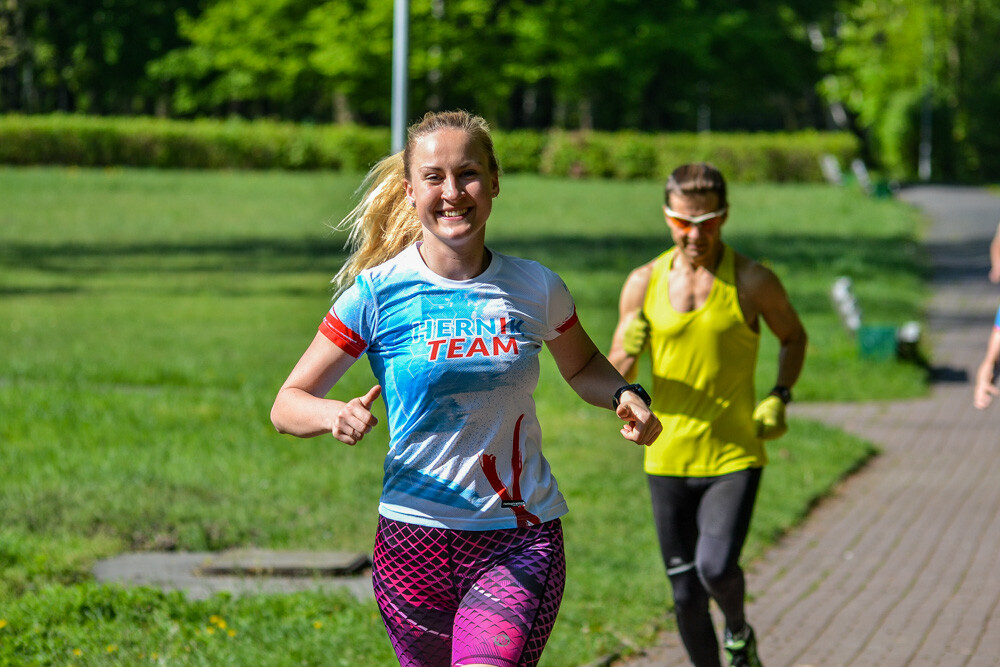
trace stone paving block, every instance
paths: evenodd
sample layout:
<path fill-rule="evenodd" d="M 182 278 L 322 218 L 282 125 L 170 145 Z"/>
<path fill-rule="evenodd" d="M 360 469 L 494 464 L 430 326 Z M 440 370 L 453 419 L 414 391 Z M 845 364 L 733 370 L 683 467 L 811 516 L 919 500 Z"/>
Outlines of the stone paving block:
<path fill-rule="evenodd" d="M 330 551 L 280 551 L 260 549 L 234 549 L 209 556 L 197 569 L 202 576 L 225 575 L 298 577 L 324 577 L 360 574 L 366 568 L 371 567 L 371 560 L 367 554 L 352 552 Z"/>
<path fill-rule="evenodd" d="M 310 590 L 347 591 L 357 599 L 366 601 L 374 598 L 370 574 L 364 566 L 352 573 L 335 576 L 327 576 L 315 573 L 307 574 L 303 565 L 356 564 L 359 558 L 352 559 L 343 554 L 316 554 L 314 558 L 303 552 L 296 552 L 294 556 L 277 552 L 273 554 L 257 553 L 255 558 L 246 561 L 246 553 L 229 558 L 225 552 L 147 552 L 126 554 L 98 562 L 92 570 L 97 581 L 134 586 L 146 586 L 168 591 L 180 590 L 192 599 L 204 599 L 221 592 L 226 592 L 236 595 L 259 594 L 278 594 Z M 271 574 L 263 577 L 263 570 L 248 569 L 239 574 L 235 567 L 215 574 L 207 574 L 205 568 L 220 559 L 227 563 L 282 565 L 284 574 Z M 288 567 L 297 564 L 298 569 Z"/>

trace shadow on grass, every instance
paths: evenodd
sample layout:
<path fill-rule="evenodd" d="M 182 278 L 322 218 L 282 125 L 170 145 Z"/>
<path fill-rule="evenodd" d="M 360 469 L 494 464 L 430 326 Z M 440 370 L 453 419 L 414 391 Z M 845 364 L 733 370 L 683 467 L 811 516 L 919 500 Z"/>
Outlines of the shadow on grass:
<path fill-rule="evenodd" d="M 264 274 L 323 272 L 332 276 L 345 260 L 344 235 L 281 239 L 255 237 L 143 243 L 10 243 L 0 247 L 0 269 L 28 270 L 66 277 L 119 274 L 164 274 L 240 272 Z M 783 273 L 818 278 L 848 275 L 867 284 L 883 275 L 914 275 L 920 280 L 930 277 L 924 250 L 911 238 L 899 236 L 870 240 L 795 234 L 732 235 L 727 241 L 747 255 L 780 268 Z M 560 273 L 567 272 L 618 274 L 622 282 L 631 270 L 657 256 L 669 246 L 668 238 L 618 235 L 548 234 L 519 238 L 504 237 L 501 232 L 489 245 L 501 252 L 539 261 Z M 794 293 L 797 307 L 802 313 L 829 312 L 828 286 L 812 280 L 809 284 L 785 284 Z M 39 287 L 8 285 L 0 287 L 0 293 L 11 296 L 65 294 L 79 287 Z M 974 242 L 964 242 L 935 252 L 958 258 L 966 258 L 974 252 Z M 885 297 L 879 307 L 887 313 L 907 312 L 913 305 Z M 956 260 L 956 267 L 966 270 L 962 260 Z"/>
<path fill-rule="evenodd" d="M 757 260 L 781 265 L 793 271 L 814 272 L 818 270 L 828 272 L 838 267 L 858 269 L 874 277 L 883 272 L 910 273 L 927 265 L 919 245 L 912 239 L 902 235 L 874 240 L 859 240 L 816 235 L 763 234 L 750 236 L 734 234 L 726 240 L 739 251 Z M 490 245 L 501 251 L 542 261 L 550 260 L 551 266 L 578 270 L 599 269 L 616 269 L 624 273 L 655 257 L 670 246 L 669 239 L 638 236 L 570 236 L 549 235 L 520 239 L 502 238 Z"/>
<path fill-rule="evenodd" d="M 0 248 L 0 267 L 23 270 L 27 269 L 58 274 L 82 274 L 128 272 L 170 273 L 239 270 L 276 273 L 336 269 L 346 257 L 342 239 L 317 237 L 292 240 L 253 238 L 184 243 L 102 243 L 98 244 L 66 243 L 10 243 Z"/>
<path fill-rule="evenodd" d="M 114 271 L 125 265 L 132 270 L 135 260 L 146 260 L 149 271 L 182 269 L 219 270 L 243 267 L 264 271 L 295 271 L 316 268 L 316 263 L 340 263 L 346 255 L 342 237 L 309 237 L 298 239 L 243 238 L 184 242 L 126 243 L 9 243 L 0 248 L 0 265 L 46 271 Z M 863 269 L 868 273 L 912 271 L 921 250 L 913 240 L 904 236 L 888 237 L 875 240 L 860 240 L 814 235 L 769 235 L 735 235 L 727 241 L 742 252 L 759 260 L 779 263 L 792 269 L 799 268 L 810 270 L 841 265 Z M 547 234 L 520 239 L 500 237 L 488 244 L 502 252 L 538 260 L 563 270 L 597 269 L 627 271 L 665 250 L 669 244 L 669 239 L 638 236 L 603 235 L 599 236 Z M 951 249 L 959 257 L 970 251 L 971 245 Z"/>
<path fill-rule="evenodd" d="M 82 287 L 74 286 L 16 287 L 8 287 L 0 286 L 0 296 L 5 297 L 34 296 L 63 296 L 81 293 L 85 291 Z"/>

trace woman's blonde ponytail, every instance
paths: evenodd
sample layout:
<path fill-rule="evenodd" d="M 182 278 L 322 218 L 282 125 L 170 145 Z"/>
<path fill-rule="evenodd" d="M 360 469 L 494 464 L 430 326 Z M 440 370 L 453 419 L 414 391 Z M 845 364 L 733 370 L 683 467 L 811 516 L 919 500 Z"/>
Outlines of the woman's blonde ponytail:
<path fill-rule="evenodd" d="M 339 231 L 349 231 L 348 244 L 352 252 L 332 281 L 336 285 L 338 293 L 350 286 L 361 271 L 387 261 L 420 238 L 421 224 L 406 196 L 403 153 L 399 152 L 383 159 L 372 168 L 358 190 L 364 193 L 359 203 L 335 228 Z"/>

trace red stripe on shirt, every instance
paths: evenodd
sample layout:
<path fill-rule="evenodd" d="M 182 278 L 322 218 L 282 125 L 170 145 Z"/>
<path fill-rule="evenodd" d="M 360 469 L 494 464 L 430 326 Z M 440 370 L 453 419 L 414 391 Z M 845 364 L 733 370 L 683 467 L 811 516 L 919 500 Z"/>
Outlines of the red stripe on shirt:
<path fill-rule="evenodd" d="M 565 332 L 578 322 L 578 317 L 574 307 L 574 311 L 570 317 L 562 324 L 555 329 L 561 334 Z"/>
<path fill-rule="evenodd" d="M 361 357 L 367 347 L 365 341 L 356 333 L 349 328 L 331 311 L 326 316 L 319 327 L 319 331 L 335 344 L 355 358 Z"/>

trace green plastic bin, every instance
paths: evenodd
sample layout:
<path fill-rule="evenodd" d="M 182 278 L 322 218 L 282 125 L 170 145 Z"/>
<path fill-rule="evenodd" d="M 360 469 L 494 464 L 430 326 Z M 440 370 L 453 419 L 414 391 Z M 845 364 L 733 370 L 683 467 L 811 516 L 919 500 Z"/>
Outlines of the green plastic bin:
<path fill-rule="evenodd" d="M 896 358 L 897 346 L 896 326 L 887 325 L 863 325 L 858 329 L 857 336 L 859 357 L 877 360 L 888 360 Z"/>

